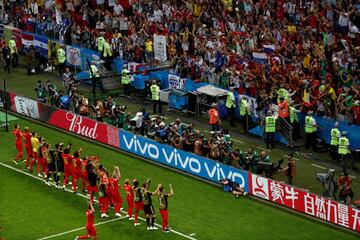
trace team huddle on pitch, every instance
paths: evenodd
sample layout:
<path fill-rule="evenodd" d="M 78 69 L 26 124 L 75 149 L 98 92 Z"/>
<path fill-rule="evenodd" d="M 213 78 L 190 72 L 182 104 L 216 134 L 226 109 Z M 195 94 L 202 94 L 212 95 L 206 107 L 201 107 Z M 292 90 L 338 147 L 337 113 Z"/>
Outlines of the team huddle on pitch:
<path fill-rule="evenodd" d="M 86 227 L 88 235 L 76 237 L 76 239 L 96 238 L 96 231 L 94 227 L 94 209 L 93 205 L 98 195 L 98 203 L 100 208 L 101 218 L 108 218 L 108 212 L 109 206 L 113 207 L 115 213 L 115 217 L 121 217 L 121 210 L 123 201 L 119 191 L 119 182 L 121 175 L 119 167 L 115 165 L 112 175 L 109 172 L 103 165 L 99 163 L 99 158 L 95 156 L 86 156 L 81 159 L 80 155 L 83 149 L 79 149 L 71 154 L 72 143 L 66 146 L 62 143 L 55 144 L 54 148 L 42 137 L 36 132 L 31 133 L 27 127 L 22 132 L 18 123 L 12 133 L 15 137 L 15 142 L 17 154 L 13 162 L 18 165 L 21 161 L 25 162 L 25 168 L 33 172 L 33 166 L 37 163 L 38 177 L 44 177 L 46 185 L 69 191 L 66 187 L 67 184 L 71 184 L 73 189 L 72 193 L 77 193 L 78 181 L 81 181 L 82 191 L 87 192 L 89 199 L 89 204 L 86 212 L 87 220 Z M 149 179 L 141 185 L 138 180 L 134 178 L 131 185 L 131 179 L 125 179 L 123 187 L 126 193 L 127 209 L 127 217 L 130 221 L 134 221 L 134 226 L 139 226 L 138 217 L 140 211 L 144 211 L 146 218 L 147 226 L 147 230 L 155 230 L 159 229 L 155 225 L 155 211 L 152 201 L 152 196 L 157 196 L 159 200 L 159 208 L 162 219 L 162 230 L 167 234 L 170 230 L 168 226 L 168 198 L 174 194 L 171 183 L 169 186 L 169 192 L 166 192 L 163 185 L 158 184 L 154 192 L 149 190 L 151 179 Z M 23 140 L 27 155 L 26 161 L 23 157 Z M 60 184 L 61 177 L 63 181 L 62 188 Z"/>

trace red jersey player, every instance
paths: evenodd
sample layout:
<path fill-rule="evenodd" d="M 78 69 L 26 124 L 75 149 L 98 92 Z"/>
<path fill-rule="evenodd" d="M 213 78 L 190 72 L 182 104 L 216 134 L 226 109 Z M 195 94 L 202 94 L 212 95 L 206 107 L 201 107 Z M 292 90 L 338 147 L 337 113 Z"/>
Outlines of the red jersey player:
<path fill-rule="evenodd" d="M 90 239 L 92 236 L 93 238 L 93 240 L 95 240 L 98 238 L 96 237 L 97 233 L 96 230 L 94 226 L 94 213 L 95 211 L 91 203 L 89 203 L 88 208 L 88 209 L 86 212 L 87 221 L 86 224 L 87 235 L 83 236 L 78 236 L 74 239 L 76 240 L 81 239 Z"/>
<path fill-rule="evenodd" d="M 139 223 L 138 222 L 138 215 L 140 210 L 144 211 L 144 204 L 142 198 L 141 189 L 139 185 L 139 183 L 137 179 L 133 179 L 133 187 L 134 197 L 135 207 L 134 222 L 134 226 L 137 226 L 141 224 Z"/>
<path fill-rule="evenodd" d="M 15 137 L 15 145 L 17 150 L 17 154 L 14 160 L 14 162 L 17 166 L 18 163 L 18 160 L 22 160 L 23 158 L 23 154 L 22 137 L 23 135 L 20 129 L 20 125 L 18 124 L 16 124 L 14 130 L 13 129 L 12 133 Z"/>
<path fill-rule="evenodd" d="M 170 190 L 170 192 L 168 193 L 166 193 L 164 188 L 160 183 L 158 186 L 158 191 L 157 191 L 159 198 L 159 203 L 160 213 L 162 217 L 162 228 L 163 232 L 167 233 L 169 232 L 168 221 L 168 198 L 172 196 L 174 194 L 173 191 L 171 183 L 169 186 Z"/>
<path fill-rule="evenodd" d="M 110 217 L 107 215 L 108 205 L 108 199 L 106 190 L 109 183 L 109 181 L 103 165 L 99 165 L 99 173 L 100 181 L 99 198 L 99 202 L 101 214 L 101 218 L 105 218 Z"/>
<path fill-rule="evenodd" d="M 83 177 L 82 177 L 83 173 L 83 169 L 82 168 L 83 164 L 81 159 L 80 158 L 80 153 L 82 149 L 81 149 L 78 151 L 74 152 L 73 161 L 73 174 L 72 185 L 74 193 L 78 192 L 77 191 L 77 183 L 78 179 L 82 179 L 82 182 L 84 182 Z M 83 189 L 84 187 L 84 183 L 83 184 Z"/>
<path fill-rule="evenodd" d="M 122 204 L 122 199 L 119 192 L 119 179 L 121 178 L 121 174 L 118 166 L 115 166 L 114 168 L 113 177 L 111 178 L 109 178 L 109 183 L 111 198 L 110 196 L 111 200 L 109 200 L 113 203 L 116 217 L 121 217 L 120 211 Z"/>
<path fill-rule="evenodd" d="M 87 166 L 89 162 L 90 161 L 86 158 L 88 157 L 84 157 L 82 160 L 82 169 L 83 167 L 82 174 L 82 191 L 85 192 L 86 192 L 88 181 L 88 175 Z"/>
<path fill-rule="evenodd" d="M 26 162 L 25 168 L 26 166 L 26 169 L 29 165 L 29 162 L 32 156 L 32 149 L 31 140 L 32 134 L 30 132 L 28 127 L 25 127 L 23 136 L 24 138 L 25 147 L 27 155 Z"/>
<path fill-rule="evenodd" d="M 62 156 L 64 163 L 64 173 L 63 190 L 65 191 L 66 184 L 68 183 L 68 179 L 71 175 L 72 177 L 73 165 L 73 157 L 74 156 L 70 155 L 70 149 L 68 146 L 66 149 L 65 147 L 63 154 L 62 152 Z"/>
<path fill-rule="evenodd" d="M 128 179 L 125 180 L 124 189 L 126 193 L 126 198 L 128 206 L 127 216 L 129 219 L 130 220 L 134 220 L 133 216 L 132 218 L 132 213 L 134 206 L 134 200 L 133 189 L 131 185 L 130 184 L 130 180 Z"/>

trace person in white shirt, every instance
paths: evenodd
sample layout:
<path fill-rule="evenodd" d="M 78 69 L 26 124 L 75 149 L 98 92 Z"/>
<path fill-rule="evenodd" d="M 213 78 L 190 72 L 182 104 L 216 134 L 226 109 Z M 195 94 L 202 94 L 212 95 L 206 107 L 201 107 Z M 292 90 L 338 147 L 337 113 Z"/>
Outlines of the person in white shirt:
<path fill-rule="evenodd" d="M 114 13 L 116 16 L 120 16 L 124 11 L 123 7 L 118 3 L 116 3 L 113 8 L 114 12 Z"/>
<path fill-rule="evenodd" d="M 162 22 L 163 14 L 163 13 L 156 4 L 155 6 L 154 13 L 153 12 L 154 21 L 159 23 Z"/>

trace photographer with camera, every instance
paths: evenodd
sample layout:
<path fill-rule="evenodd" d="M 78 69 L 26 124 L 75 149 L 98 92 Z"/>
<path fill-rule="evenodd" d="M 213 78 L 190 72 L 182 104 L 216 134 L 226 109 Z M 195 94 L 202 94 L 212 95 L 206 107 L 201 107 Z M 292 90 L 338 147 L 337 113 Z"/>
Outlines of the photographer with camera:
<path fill-rule="evenodd" d="M 291 153 L 289 154 L 288 155 L 288 163 L 286 167 L 281 170 L 281 171 L 285 172 L 285 174 L 288 180 L 288 184 L 293 185 L 293 179 L 296 175 L 296 163 L 292 153 Z"/>
<path fill-rule="evenodd" d="M 43 102 L 41 103 L 46 103 L 46 88 L 44 84 L 43 84 L 41 80 L 38 80 L 38 81 L 34 89 L 37 93 L 38 101 Z"/>
<path fill-rule="evenodd" d="M 48 80 L 46 84 L 46 88 L 48 95 L 50 104 L 53 106 L 56 104 L 56 99 L 58 94 L 57 92 L 56 85 L 50 80 Z"/>
<path fill-rule="evenodd" d="M 340 190 L 339 195 L 339 199 L 344 203 L 348 205 L 351 205 L 351 203 L 353 200 L 354 192 L 353 194 L 352 187 L 352 178 L 349 176 L 347 172 L 343 172 L 345 173 L 343 175 L 339 177 L 338 184 Z"/>
<path fill-rule="evenodd" d="M 245 153 L 244 162 L 244 170 L 248 171 L 250 168 L 252 172 L 255 173 L 257 172 L 257 165 L 259 158 L 256 152 L 253 147 L 249 147 L 247 152 Z"/>

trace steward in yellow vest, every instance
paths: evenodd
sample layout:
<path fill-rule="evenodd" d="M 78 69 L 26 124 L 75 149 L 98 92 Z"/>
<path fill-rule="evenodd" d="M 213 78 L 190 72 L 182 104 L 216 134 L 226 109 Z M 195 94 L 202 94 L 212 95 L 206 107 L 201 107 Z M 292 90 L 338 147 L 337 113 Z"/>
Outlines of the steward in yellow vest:
<path fill-rule="evenodd" d="M 153 112 L 154 114 L 157 113 L 156 108 L 157 105 L 159 105 L 159 111 L 160 115 L 162 112 L 162 108 L 160 98 L 160 88 L 157 84 L 156 80 L 153 80 L 150 88 L 152 101 L 153 103 Z"/>
<path fill-rule="evenodd" d="M 349 144 L 350 146 L 349 139 L 346 137 L 347 133 L 348 132 L 344 131 L 341 133 L 341 137 L 339 138 L 338 145 L 338 150 L 339 160 L 340 160 L 342 164 L 343 172 L 347 172 L 347 165 L 346 160 L 348 156 L 351 159 L 352 169 L 355 170 L 357 169 L 355 165 L 355 160 L 349 149 Z"/>
<path fill-rule="evenodd" d="M 227 92 L 226 103 L 227 112 L 229 116 L 230 126 L 235 127 L 234 123 L 235 113 L 236 104 L 234 92 L 234 88 L 232 87 L 230 87 L 230 91 Z"/>
<path fill-rule="evenodd" d="M 265 119 L 265 137 L 266 145 L 268 149 L 270 148 L 271 150 L 274 146 L 274 137 L 276 129 L 276 119 L 278 119 L 274 116 L 273 115 L 272 111 L 269 110 Z"/>

